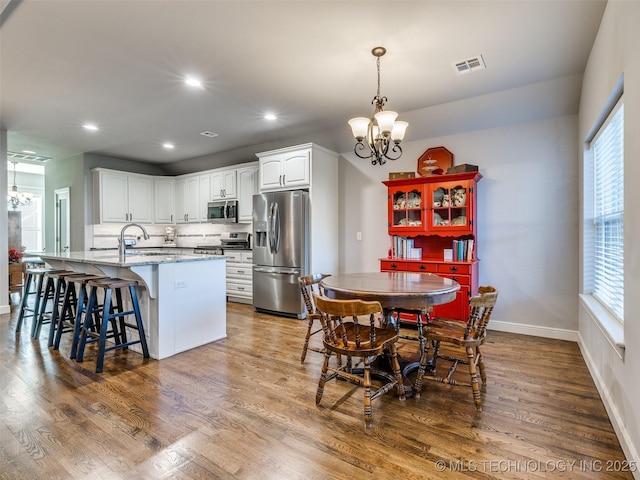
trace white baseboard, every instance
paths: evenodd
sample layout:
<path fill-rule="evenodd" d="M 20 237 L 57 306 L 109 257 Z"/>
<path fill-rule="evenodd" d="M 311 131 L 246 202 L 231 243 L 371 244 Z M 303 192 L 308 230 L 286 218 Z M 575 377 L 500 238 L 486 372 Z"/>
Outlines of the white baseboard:
<path fill-rule="evenodd" d="M 491 320 L 488 325 L 488 329 L 497 331 L 549 338 L 577 342 L 579 337 L 577 331 L 547 327 L 521 324 L 510 322 L 497 321 Z"/>
<path fill-rule="evenodd" d="M 11 312 L 11 308 L 10 305 L 0 305 L 0 314 L 7 314 Z"/>
<path fill-rule="evenodd" d="M 594 367 L 594 363 L 581 337 L 578 332 L 578 344 L 583 358 L 602 400 L 612 425 L 620 443 L 622 449 L 629 464 L 637 466 L 640 465 L 640 456 L 631 438 L 615 404 L 612 400 L 609 391 L 606 387 L 596 368 Z M 640 480 L 640 469 L 631 470 L 635 479 Z"/>

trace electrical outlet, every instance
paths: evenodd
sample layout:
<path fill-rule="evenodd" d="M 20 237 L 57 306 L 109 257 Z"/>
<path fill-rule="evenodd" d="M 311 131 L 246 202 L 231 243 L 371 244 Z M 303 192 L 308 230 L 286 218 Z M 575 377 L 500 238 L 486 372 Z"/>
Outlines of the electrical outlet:
<path fill-rule="evenodd" d="M 362 240 L 362 232 L 357 232 L 356 237 L 357 240 L 360 241 Z"/>

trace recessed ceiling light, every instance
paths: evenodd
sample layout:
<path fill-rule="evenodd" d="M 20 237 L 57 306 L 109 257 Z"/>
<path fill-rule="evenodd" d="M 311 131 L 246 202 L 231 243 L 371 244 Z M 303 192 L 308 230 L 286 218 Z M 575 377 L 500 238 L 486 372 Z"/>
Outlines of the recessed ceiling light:
<path fill-rule="evenodd" d="M 171 143 L 167 142 L 166 142 L 161 146 L 166 149 L 174 149 L 175 147 L 175 145 Z"/>
<path fill-rule="evenodd" d="M 188 77 L 185 79 L 185 83 L 188 85 L 195 87 L 202 87 L 202 83 L 199 79 L 192 77 Z"/>
<path fill-rule="evenodd" d="M 27 150 L 22 150 L 23 153 L 28 154 L 33 154 L 37 153 L 35 151 Z"/>
<path fill-rule="evenodd" d="M 91 124 L 87 123 L 88 124 L 84 124 L 83 127 L 84 128 L 87 130 L 96 131 L 98 130 L 98 128 L 95 124 Z"/>
<path fill-rule="evenodd" d="M 264 118 L 267 120 L 276 120 L 277 118 L 278 117 L 274 114 L 268 113 L 269 114 L 265 114 Z"/>

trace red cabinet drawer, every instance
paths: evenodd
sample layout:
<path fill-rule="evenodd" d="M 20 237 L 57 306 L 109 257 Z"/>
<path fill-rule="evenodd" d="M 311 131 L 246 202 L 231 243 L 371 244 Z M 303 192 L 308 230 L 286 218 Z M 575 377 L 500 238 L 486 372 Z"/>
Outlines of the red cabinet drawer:
<path fill-rule="evenodd" d="M 381 271 L 396 271 L 394 270 L 402 271 L 406 271 L 408 270 L 407 266 L 407 262 L 402 261 L 388 260 L 381 260 Z"/>
<path fill-rule="evenodd" d="M 438 265 L 434 263 L 414 263 L 408 262 L 408 271 L 417 272 L 424 272 L 437 273 L 437 269 Z"/>
<path fill-rule="evenodd" d="M 460 274 L 469 275 L 471 272 L 471 265 L 462 263 L 457 264 L 455 263 L 442 263 L 438 264 L 438 268 L 437 273 L 448 274 Z"/>
<path fill-rule="evenodd" d="M 471 285 L 471 278 L 469 275 L 465 275 L 449 274 L 438 273 L 439 276 L 452 279 L 459 283 L 461 286 L 465 286 L 470 287 Z"/>

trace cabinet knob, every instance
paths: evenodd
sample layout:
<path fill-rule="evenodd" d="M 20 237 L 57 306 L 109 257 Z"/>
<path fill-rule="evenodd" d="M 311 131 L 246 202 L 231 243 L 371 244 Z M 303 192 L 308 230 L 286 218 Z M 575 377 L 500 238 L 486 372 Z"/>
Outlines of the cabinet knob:
<path fill-rule="evenodd" d="M 421 270 L 426 270 L 426 266 L 424 265 L 420 265 L 419 268 Z"/>

